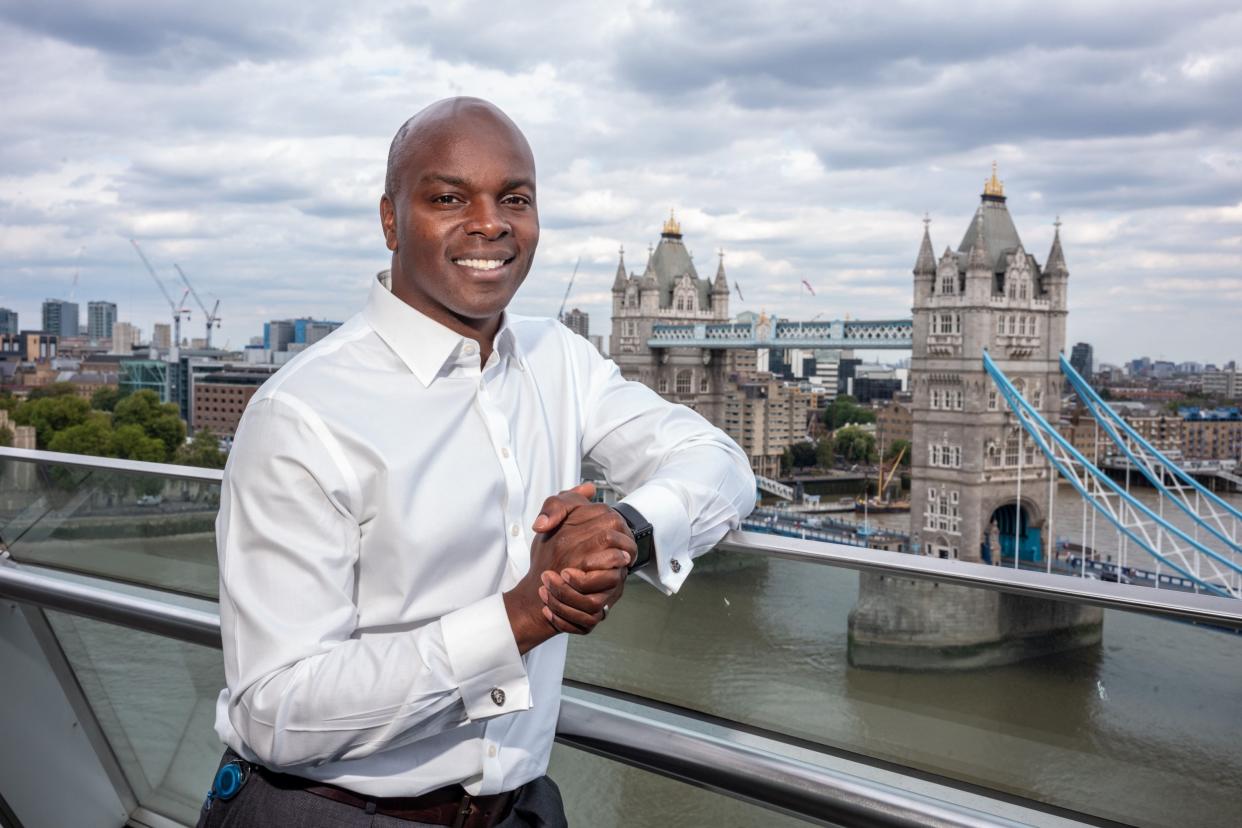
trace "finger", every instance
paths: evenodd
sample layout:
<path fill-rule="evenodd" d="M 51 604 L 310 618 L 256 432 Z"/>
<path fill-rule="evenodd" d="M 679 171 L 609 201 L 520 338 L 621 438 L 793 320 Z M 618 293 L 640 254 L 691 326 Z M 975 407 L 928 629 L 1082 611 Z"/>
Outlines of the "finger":
<path fill-rule="evenodd" d="M 547 606 L 541 608 L 544 618 L 553 628 L 559 632 L 574 635 L 584 635 L 590 632 L 571 624 L 553 613 Z"/>
<path fill-rule="evenodd" d="M 550 588 L 549 599 L 546 606 L 556 615 L 585 632 L 589 632 L 602 618 L 602 611 L 596 612 L 585 612 L 559 600 Z"/>
<path fill-rule="evenodd" d="M 587 504 L 595 497 L 595 488 L 594 484 L 587 482 L 547 498 L 542 505 L 541 512 L 532 525 L 532 529 L 537 532 L 546 532 L 555 529 L 575 507 Z"/>
<path fill-rule="evenodd" d="M 547 598 L 541 593 L 540 597 L 548 606 L 552 606 L 553 599 L 580 612 L 592 616 L 600 612 L 606 602 L 607 592 L 585 593 L 579 592 L 555 573 L 548 572 L 544 580 L 544 590 L 548 593 Z"/>
<path fill-rule="evenodd" d="M 616 569 L 608 569 L 585 572 L 573 568 L 562 571 L 562 578 L 571 588 L 582 594 L 609 592 L 615 588 L 624 581 L 624 570 Z"/>
<path fill-rule="evenodd" d="M 579 556 L 572 556 L 559 571 L 563 573 L 566 569 L 576 569 L 587 571 L 627 568 L 632 558 L 632 553 L 615 547 L 603 549 L 595 549 Z"/>

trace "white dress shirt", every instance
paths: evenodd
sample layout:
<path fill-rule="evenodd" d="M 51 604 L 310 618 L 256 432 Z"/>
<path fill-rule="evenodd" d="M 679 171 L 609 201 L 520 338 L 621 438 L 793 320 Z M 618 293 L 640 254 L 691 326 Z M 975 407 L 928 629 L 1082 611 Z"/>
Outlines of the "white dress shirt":
<path fill-rule="evenodd" d="M 501 598 L 528 570 L 534 522 L 546 497 L 579 484 L 582 458 L 589 455 L 653 526 L 657 560 L 639 574 L 668 593 L 677 590 L 701 555 L 754 507 L 755 483 L 744 454 L 728 437 L 689 409 L 666 401 L 641 384 L 629 382 L 584 339 L 551 320 L 506 316 L 487 364 L 481 367 L 477 343 L 438 324 L 400 301 L 377 279 L 364 311 L 286 365 L 257 391 L 242 419 L 224 476 L 217 526 L 221 625 L 227 686 L 218 698 L 216 730 L 229 747 L 265 765 L 374 796 L 409 796 L 457 782 L 475 795 L 507 791 L 545 773 L 558 714 L 567 638 L 561 634 L 520 656 Z"/>

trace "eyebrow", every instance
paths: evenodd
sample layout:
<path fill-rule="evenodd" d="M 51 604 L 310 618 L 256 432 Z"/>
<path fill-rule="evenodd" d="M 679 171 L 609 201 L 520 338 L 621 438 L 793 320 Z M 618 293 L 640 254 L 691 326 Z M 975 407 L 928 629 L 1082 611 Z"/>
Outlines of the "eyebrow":
<path fill-rule="evenodd" d="M 423 176 L 422 182 L 436 182 L 463 189 L 470 189 L 471 185 L 466 179 L 451 175 L 436 173 L 431 173 Z M 535 190 L 533 181 L 525 177 L 510 179 L 504 182 L 501 192 L 509 192 L 523 188 Z"/>

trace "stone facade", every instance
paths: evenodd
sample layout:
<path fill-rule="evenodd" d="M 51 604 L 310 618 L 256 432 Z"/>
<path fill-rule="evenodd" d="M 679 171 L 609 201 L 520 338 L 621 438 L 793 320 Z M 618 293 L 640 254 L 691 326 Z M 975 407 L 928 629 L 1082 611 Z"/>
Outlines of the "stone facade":
<path fill-rule="evenodd" d="M 721 255 L 714 281 L 700 277 L 683 239 L 679 223 L 671 215 L 664 225 L 659 244 L 650 250 L 642 274 L 627 273 L 622 251 L 612 291 L 613 303 L 609 354 L 626 378 L 641 382 L 668 399 L 691 407 L 719 426 L 723 420 L 730 360 L 726 351 L 695 348 L 669 348 L 653 351 L 646 345 L 656 324 L 688 324 L 726 321 L 729 317 L 729 288 Z"/>
<path fill-rule="evenodd" d="M 1029 558 L 1045 554 L 1047 539 L 1039 537 L 1048 513 L 1049 467 L 1030 439 L 1018 440 L 1020 428 L 983 368 L 982 355 L 985 349 L 1025 396 L 1050 422 L 1059 422 L 1062 384 L 1057 358 L 1065 345 L 1067 271 L 1058 233 L 1043 268 L 1022 246 L 994 172 L 984 189 L 983 200 L 957 251 L 947 249 L 937 261 L 926 225 L 914 273 L 913 350 L 911 366 L 912 448 L 911 539 L 920 553 L 978 561 L 1000 546 L 1012 555 L 1014 528 L 1021 533 L 1016 551 Z M 1002 664 L 1097 643 L 1101 640 L 1101 609 L 972 588 L 862 573 L 859 583 L 859 600 L 849 619 L 849 660 L 857 667 L 905 670 L 954 670 Z"/>
<path fill-rule="evenodd" d="M 850 663 L 857 667 L 916 670 L 959 670 L 999 665 L 1099 643 L 1102 633 L 1102 610 L 1093 607 L 1008 594 L 992 590 L 861 573 L 859 602 L 850 615 L 848 650 Z"/>
<path fill-rule="evenodd" d="M 981 203 L 957 251 L 948 249 L 936 260 L 927 226 L 914 272 L 913 343 L 911 374 L 914 455 L 912 459 L 911 534 L 923 553 L 968 560 L 997 559 L 990 546 L 999 536 L 1006 555 L 1011 553 L 1018 476 L 1022 476 L 1020 549 L 1025 557 L 1038 558 L 1048 506 L 1048 465 L 1017 423 L 982 366 L 985 349 L 1024 395 L 1051 423 L 1059 421 L 1062 383 L 1058 360 L 1065 345 L 1068 276 L 1058 231 L 1044 267 L 1022 246 L 994 172 L 983 193 Z M 1002 532 L 989 532 L 995 519 Z"/>

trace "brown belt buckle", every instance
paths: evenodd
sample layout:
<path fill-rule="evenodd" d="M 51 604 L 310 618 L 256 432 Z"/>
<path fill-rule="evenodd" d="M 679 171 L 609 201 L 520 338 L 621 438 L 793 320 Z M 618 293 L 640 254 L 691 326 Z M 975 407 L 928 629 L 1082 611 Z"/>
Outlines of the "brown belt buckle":
<path fill-rule="evenodd" d="M 462 799 L 458 805 L 456 818 L 453 824 L 453 828 L 463 828 L 470 816 L 473 810 L 473 798 L 469 793 L 465 793 Z"/>

